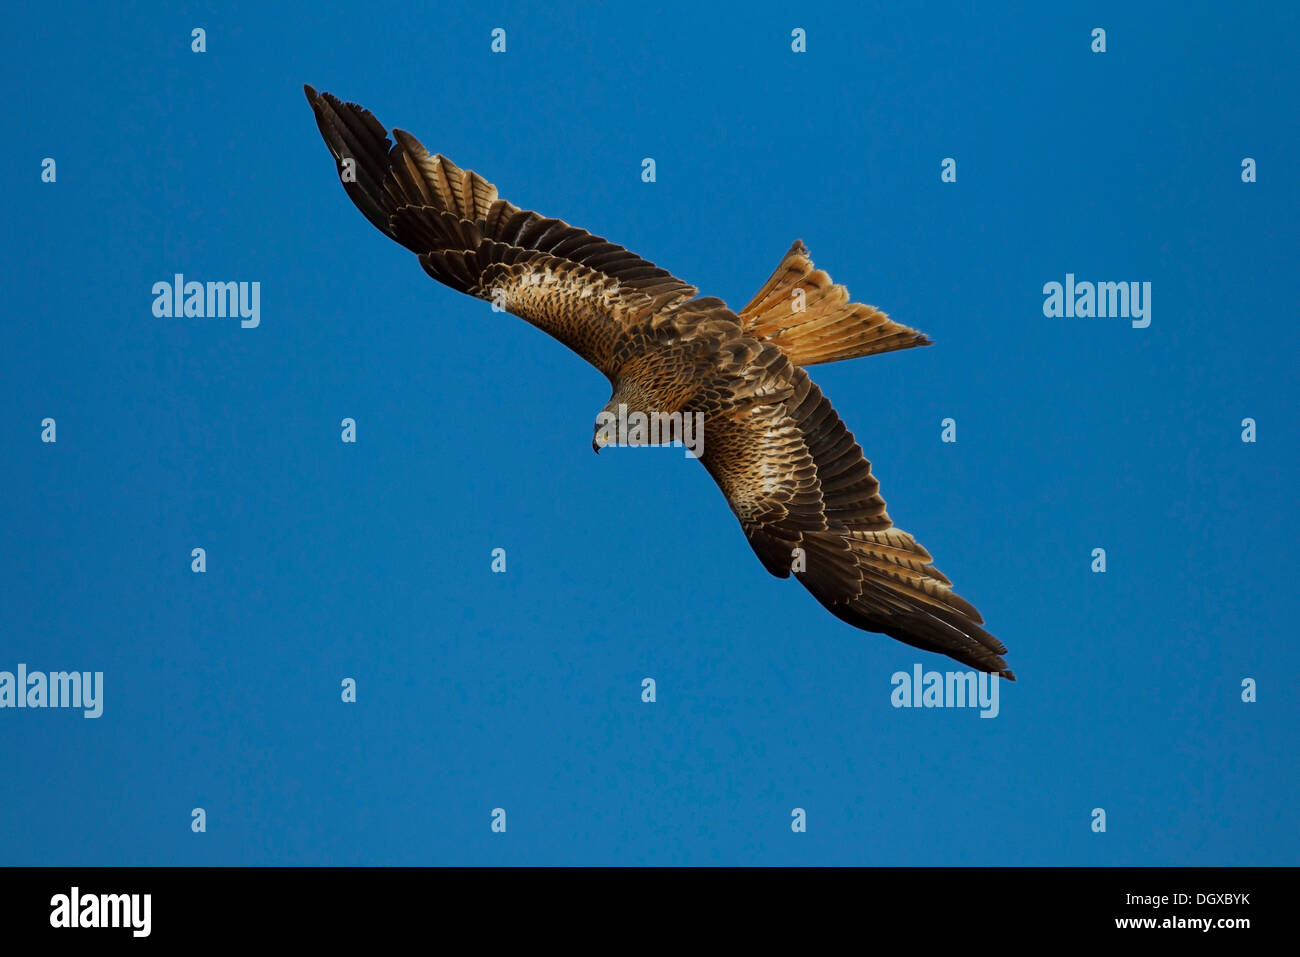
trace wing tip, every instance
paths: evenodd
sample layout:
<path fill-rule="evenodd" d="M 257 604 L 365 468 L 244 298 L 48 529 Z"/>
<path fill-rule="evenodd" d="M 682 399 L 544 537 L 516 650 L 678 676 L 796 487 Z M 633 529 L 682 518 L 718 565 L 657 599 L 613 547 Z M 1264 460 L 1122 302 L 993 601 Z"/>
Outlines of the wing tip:
<path fill-rule="evenodd" d="M 413 135 L 405 130 L 395 127 L 391 132 L 394 140 L 405 150 L 413 156 L 419 158 L 428 157 L 432 155 L 424 145 Z"/>

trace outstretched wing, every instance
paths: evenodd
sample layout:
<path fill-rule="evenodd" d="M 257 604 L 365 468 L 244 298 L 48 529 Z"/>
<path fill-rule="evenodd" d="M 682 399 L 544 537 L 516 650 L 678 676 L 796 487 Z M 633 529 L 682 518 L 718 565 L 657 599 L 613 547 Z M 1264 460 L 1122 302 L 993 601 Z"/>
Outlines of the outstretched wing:
<path fill-rule="evenodd" d="M 858 444 L 808 374 L 772 344 L 745 339 L 746 349 L 735 352 L 729 386 L 705 413 L 703 462 L 729 501 L 758 557 L 772 574 L 786 578 L 792 573 L 828 610 L 846 622 L 1015 680 L 1003 657 L 1006 647 L 981 627 L 984 621 L 976 609 L 952 590 L 951 583 L 932 563 L 932 557 L 911 535 L 893 526 L 869 463 Z"/>
<path fill-rule="evenodd" d="M 432 155 L 411 135 L 396 129 L 390 134 L 368 110 L 307 86 L 305 91 L 323 137 L 335 159 L 341 182 L 358 209 L 381 231 L 417 254 L 428 275 L 455 289 L 495 303 L 549 333 L 610 376 L 610 360 L 616 337 L 626 326 L 671 303 L 695 297 L 697 289 L 628 250 L 584 230 L 518 207 L 498 197 L 496 188 L 474 172 L 460 169 L 441 155 Z"/>

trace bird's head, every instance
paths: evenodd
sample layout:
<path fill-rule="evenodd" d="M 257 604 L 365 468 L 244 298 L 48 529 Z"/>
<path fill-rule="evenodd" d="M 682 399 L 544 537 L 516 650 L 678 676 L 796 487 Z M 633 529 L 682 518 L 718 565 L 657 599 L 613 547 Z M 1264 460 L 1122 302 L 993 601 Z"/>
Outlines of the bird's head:
<path fill-rule="evenodd" d="M 603 414 L 597 418 L 594 428 L 592 444 L 593 451 L 598 454 L 606 445 L 615 444 L 616 439 L 615 424 L 608 421 L 607 417 Z"/>
<path fill-rule="evenodd" d="M 617 395 L 597 416 L 595 421 L 592 444 L 593 449 L 597 454 L 606 446 L 619 444 L 619 431 L 620 413 L 622 416 L 622 421 L 626 423 L 627 411 L 627 405 L 621 403 L 621 399 Z"/>

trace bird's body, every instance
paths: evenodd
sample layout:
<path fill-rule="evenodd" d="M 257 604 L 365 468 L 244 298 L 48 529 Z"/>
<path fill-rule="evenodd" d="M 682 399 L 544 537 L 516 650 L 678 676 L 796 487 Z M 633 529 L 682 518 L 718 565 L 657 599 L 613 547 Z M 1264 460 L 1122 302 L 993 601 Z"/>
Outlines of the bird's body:
<path fill-rule="evenodd" d="M 378 229 L 416 253 L 426 273 L 455 289 L 492 302 L 554 336 L 606 375 L 614 391 L 604 411 L 701 417 L 704 429 L 701 460 L 721 489 L 764 567 L 781 578 L 794 574 L 825 607 L 846 622 L 1011 678 L 1000 642 L 981 628 L 982 619 L 931 563 L 931 556 L 910 535 L 892 526 L 868 460 L 804 368 L 809 365 L 929 344 L 929 339 L 871 307 L 849 301 L 847 291 L 814 267 L 801 243 L 795 243 L 754 299 L 738 312 L 623 248 L 563 222 L 512 206 L 480 177 L 427 150 L 400 129 L 389 133 L 367 110 L 305 88 L 348 195 Z"/>

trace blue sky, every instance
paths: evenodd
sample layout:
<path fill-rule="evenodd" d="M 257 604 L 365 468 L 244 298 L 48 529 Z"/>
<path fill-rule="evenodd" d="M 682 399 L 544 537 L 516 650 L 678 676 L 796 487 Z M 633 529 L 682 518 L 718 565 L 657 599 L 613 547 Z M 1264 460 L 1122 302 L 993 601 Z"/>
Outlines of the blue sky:
<path fill-rule="evenodd" d="M 344 4 L 312 11 L 250 4 L 113 8 L 82 4 L 14 10 L 2 67 L 10 128 L 5 343 L 0 352 L 0 436 L 6 452 L 0 559 L 0 669 L 103 671 L 103 716 L 58 709 L 0 709 L 0 864 L 1296 864 L 1298 850 L 1295 403 L 1296 13 L 1280 4 L 975 8 L 970 5 L 585 6 Z M 524 322 L 430 282 L 411 255 L 371 229 L 340 189 L 300 88 L 305 81 L 355 101 L 496 184 L 505 198 L 607 236 L 739 308 L 797 238 L 852 295 L 931 335 L 936 345 L 812 370 L 872 461 L 896 524 L 916 535 L 1006 645 L 1019 682 L 1002 686 L 995 720 L 968 709 L 893 709 L 891 674 L 961 666 L 837 622 L 798 585 L 766 574 L 706 472 L 676 450 L 590 450 L 592 421 L 610 393 L 601 374 Z M 155 318 L 151 286 L 180 272 L 192 279 L 260 282 L 261 321 Z M 1044 283 L 1078 280 L 1151 282 L 1151 322 L 1043 316 Z M 358 442 L 340 442 L 342 418 L 357 421 Z M 1092 28 L 1107 30 L 1107 52 L 1090 52 Z M 190 572 L 193 547 L 206 548 L 207 572 Z M 939 181 L 944 157 L 957 160 L 957 182 Z M 206 53 L 190 52 L 192 28 L 206 29 Z M 1242 183 L 1242 158 L 1257 161 L 1258 182 Z M 489 50 L 494 27 L 507 30 L 507 52 Z M 357 680 L 358 701 L 340 701 L 342 679 Z M 495 547 L 507 549 L 507 573 L 489 569 Z M 791 52 L 792 29 L 807 31 L 807 53 Z M 657 701 L 641 702 L 642 678 L 656 679 Z"/>

